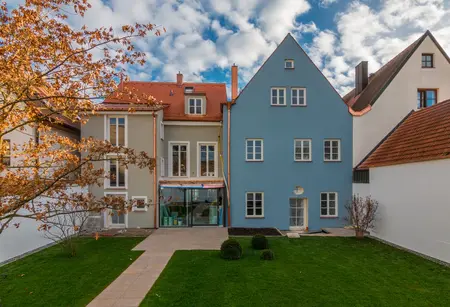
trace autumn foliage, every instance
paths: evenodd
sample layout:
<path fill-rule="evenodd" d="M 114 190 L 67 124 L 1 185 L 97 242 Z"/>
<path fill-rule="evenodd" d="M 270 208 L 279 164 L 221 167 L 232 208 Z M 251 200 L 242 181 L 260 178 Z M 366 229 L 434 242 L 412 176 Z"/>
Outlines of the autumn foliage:
<path fill-rule="evenodd" d="M 56 206 L 70 205 L 80 211 L 100 211 L 111 207 L 123 212 L 130 206 L 120 198 L 108 198 L 96 199 L 90 193 L 70 192 L 69 188 L 74 185 L 84 187 L 95 184 L 101 185 L 108 174 L 102 169 L 94 168 L 94 163 L 106 159 L 105 154 L 116 153 L 124 165 L 134 165 L 152 172 L 155 162 L 146 152 L 137 152 L 129 148 L 112 146 L 108 141 L 89 139 L 76 139 L 54 133 L 52 127 L 60 125 L 81 126 L 97 111 L 95 101 L 115 91 L 119 96 L 132 98 L 142 104 L 157 105 L 152 97 L 134 97 L 132 89 L 122 88 L 118 91 L 117 82 L 128 79 L 123 68 L 127 65 L 142 65 L 145 61 L 145 54 L 136 50 L 132 42 L 148 35 L 160 35 L 161 29 L 152 24 L 123 25 L 120 29 L 107 27 L 90 29 L 85 26 L 77 29 L 69 24 L 68 16 L 78 15 L 81 19 L 90 6 L 87 0 L 26 0 L 25 4 L 9 10 L 5 2 L 0 7 L 0 156 L 8 155 L 10 148 L 16 162 L 8 167 L 0 162 L 0 233 L 18 216 L 41 220 L 45 229 L 47 220 L 60 212 L 45 204 L 50 198 Z M 25 143 L 13 143 L 13 133 L 28 133 L 34 132 Z M 10 145 L 4 140 L 11 138 Z"/>

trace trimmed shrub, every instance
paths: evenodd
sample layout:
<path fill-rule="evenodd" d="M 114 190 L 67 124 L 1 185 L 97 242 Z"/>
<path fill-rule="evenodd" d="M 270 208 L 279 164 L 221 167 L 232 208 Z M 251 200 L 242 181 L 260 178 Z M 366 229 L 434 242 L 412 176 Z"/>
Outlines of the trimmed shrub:
<path fill-rule="evenodd" d="M 269 249 L 266 249 L 261 252 L 261 254 L 260 259 L 263 260 L 274 260 L 274 255 L 273 251 Z"/>
<path fill-rule="evenodd" d="M 241 258 L 242 252 L 242 248 L 240 244 L 237 240 L 233 239 L 228 239 L 223 242 L 221 246 L 220 253 L 222 258 L 224 259 L 233 260 L 237 260 Z"/>
<path fill-rule="evenodd" d="M 252 237 L 252 245 L 253 249 L 260 250 L 268 249 L 269 246 L 267 238 L 263 235 L 258 234 Z"/>

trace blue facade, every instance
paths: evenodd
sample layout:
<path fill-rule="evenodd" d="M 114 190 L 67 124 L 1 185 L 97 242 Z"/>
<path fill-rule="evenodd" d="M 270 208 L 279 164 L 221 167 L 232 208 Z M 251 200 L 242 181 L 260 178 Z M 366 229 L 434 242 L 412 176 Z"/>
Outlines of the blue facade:
<path fill-rule="evenodd" d="M 288 35 L 264 64 L 239 95 L 231 110 L 231 181 L 230 192 L 231 222 L 233 227 L 276 227 L 286 231 L 290 226 L 290 198 L 307 198 L 307 220 L 305 224 L 311 231 L 325 227 L 341 227 L 344 223 L 345 205 L 352 197 L 352 118 L 348 111 L 347 107 L 338 94 L 301 48 L 292 36 Z M 264 192 L 264 218 L 246 218 L 246 192 Z M 321 217 L 320 210 L 321 204 L 320 200 L 321 192 L 336 192 L 338 196 L 337 218 Z M 294 162 L 294 139 L 312 139 L 312 162 Z M 263 139 L 263 162 L 246 162 L 246 140 L 250 139 Z M 340 162 L 324 162 L 324 143 L 324 139 L 340 139 Z M 306 107 L 291 106 L 291 91 L 293 87 L 306 88 Z M 285 88 L 286 106 L 271 106 L 271 91 L 273 87 Z M 227 111 L 224 107 L 224 161 L 227 161 L 226 153 L 227 127 Z M 293 59 L 295 69 L 285 69 L 285 59 Z M 305 191 L 300 195 L 294 194 L 294 189 L 300 185 Z"/>

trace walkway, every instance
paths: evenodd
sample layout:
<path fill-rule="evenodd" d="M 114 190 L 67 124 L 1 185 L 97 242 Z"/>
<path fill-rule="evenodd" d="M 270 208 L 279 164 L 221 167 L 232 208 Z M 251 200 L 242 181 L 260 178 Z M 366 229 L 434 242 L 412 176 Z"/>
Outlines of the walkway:
<path fill-rule="evenodd" d="M 115 306 L 119 307 L 138 306 L 144 298 L 155 282 L 173 254 L 177 250 L 219 250 L 222 242 L 228 237 L 227 228 L 203 228 L 169 229 L 158 229 L 133 249 L 146 251 L 133 263 L 113 282 L 88 305 L 88 307 L 98 307 Z"/>

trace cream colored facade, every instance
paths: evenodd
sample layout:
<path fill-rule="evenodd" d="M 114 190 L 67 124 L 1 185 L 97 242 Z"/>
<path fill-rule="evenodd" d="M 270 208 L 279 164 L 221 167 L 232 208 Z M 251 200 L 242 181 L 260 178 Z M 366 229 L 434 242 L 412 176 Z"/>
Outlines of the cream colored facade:
<path fill-rule="evenodd" d="M 391 130 L 412 110 L 417 110 L 417 89 L 437 89 L 437 100 L 438 102 L 450 99 L 450 65 L 445 57 L 431 39 L 427 36 L 393 80 L 376 101 L 369 112 L 359 117 L 354 117 L 353 128 L 353 166 L 356 166 Z M 429 53 L 434 54 L 434 68 L 421 68 L 421 57 L 422 53 Z"/>

